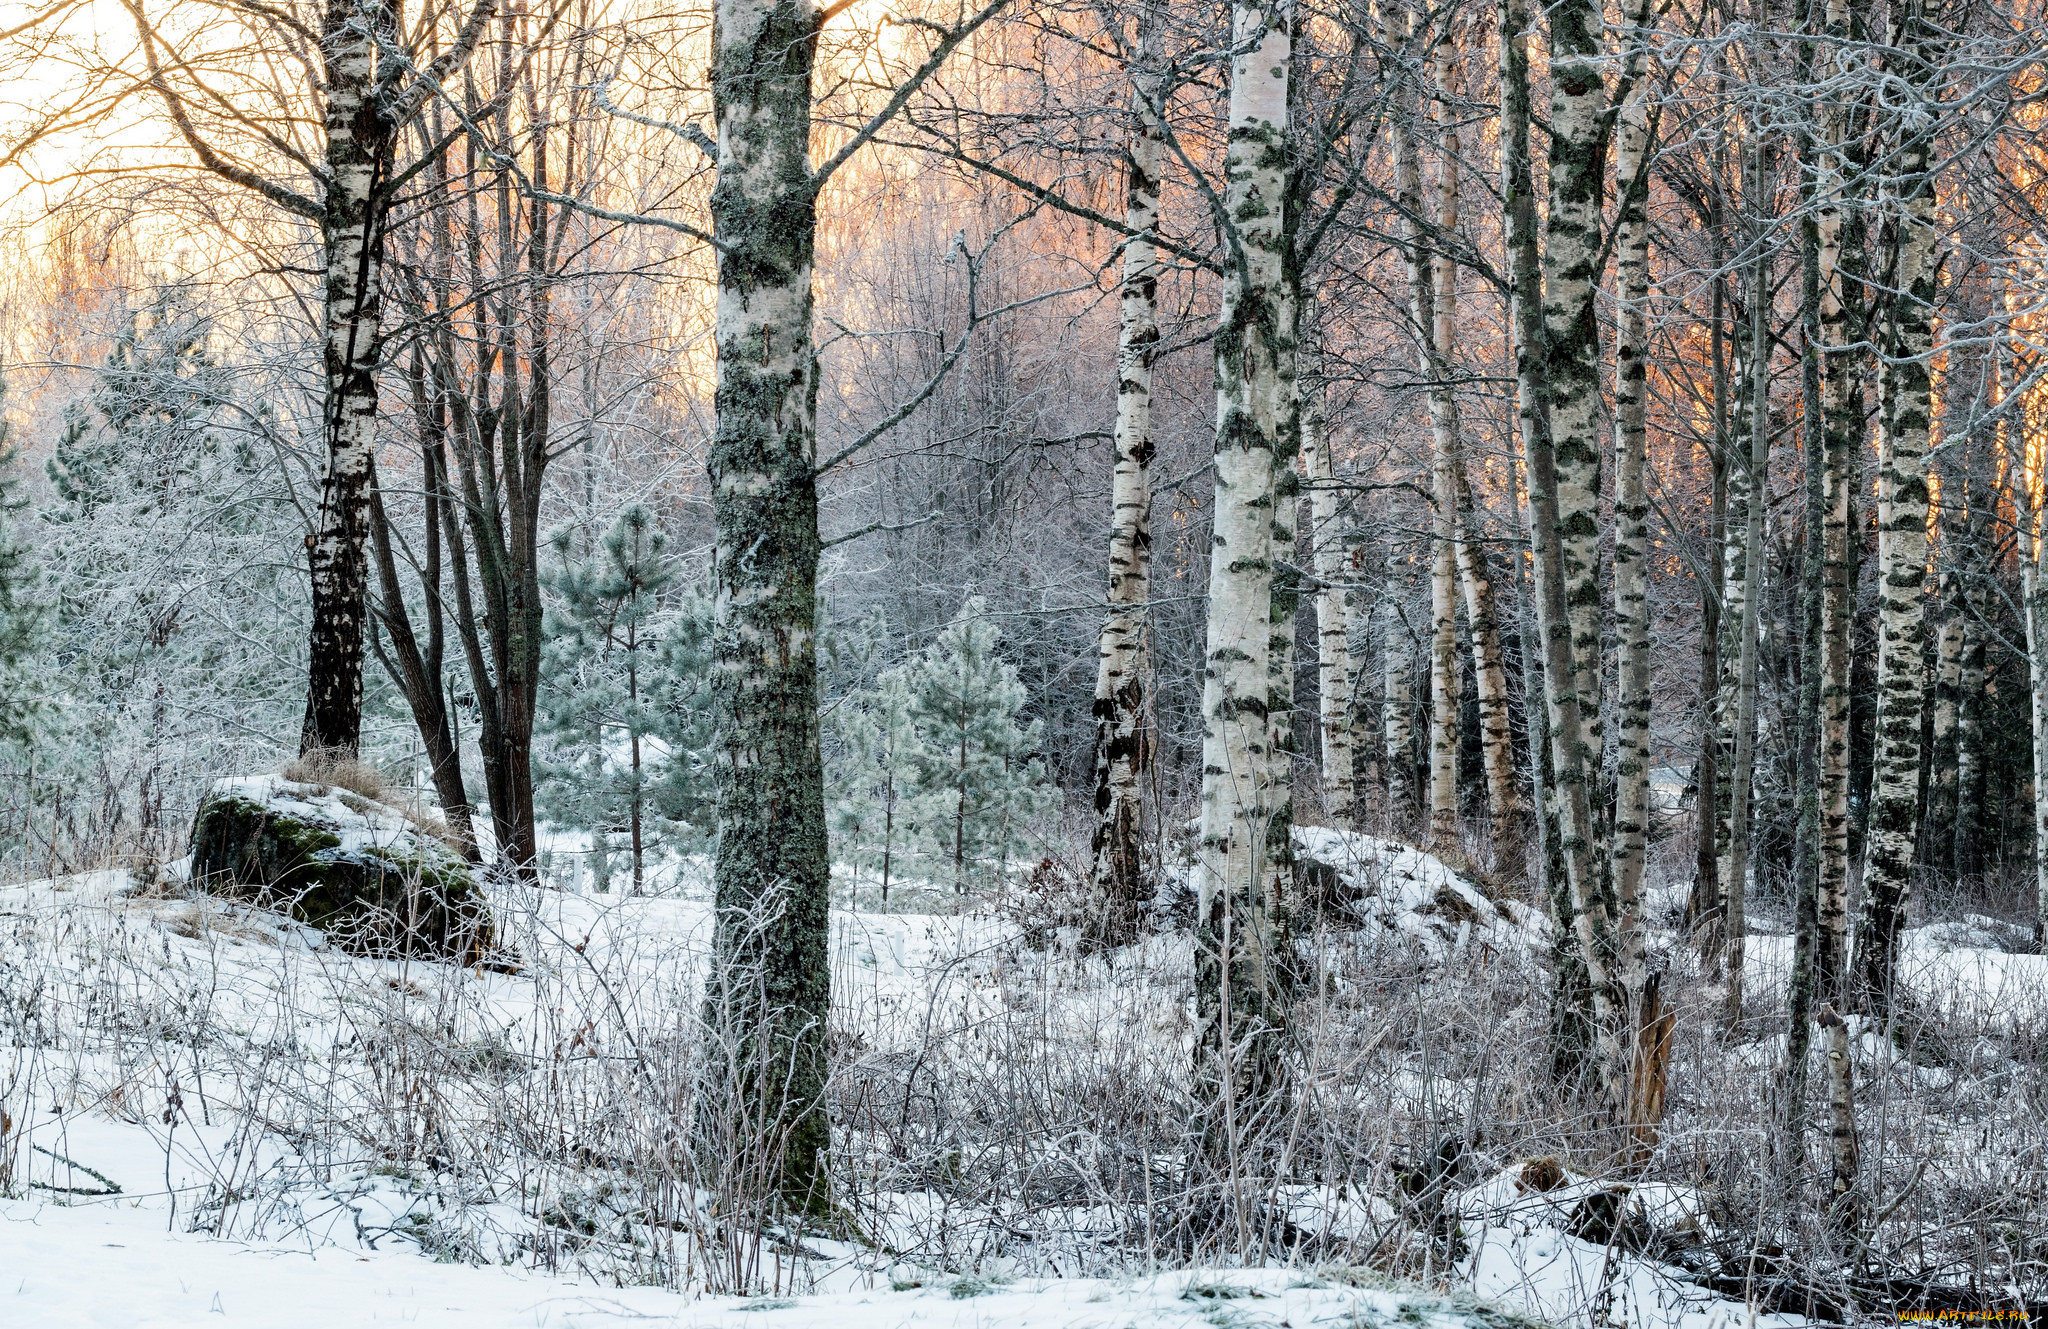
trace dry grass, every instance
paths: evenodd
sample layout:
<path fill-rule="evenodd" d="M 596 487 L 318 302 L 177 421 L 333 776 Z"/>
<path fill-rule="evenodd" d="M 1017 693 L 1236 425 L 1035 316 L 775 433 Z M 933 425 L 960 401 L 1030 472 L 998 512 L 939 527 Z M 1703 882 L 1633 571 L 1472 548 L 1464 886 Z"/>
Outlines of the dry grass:
<path fill-rule="evenodd" d="M 338 749 L 316 749 L 300 755 L 286 764 L 279 773 L 286 779 L 296 783 L 320 785 L 344 790 L 371 801 L 380 801 L 385 790 L 382 778 L 374 768 L 359 761 L 352 753 Z"/>

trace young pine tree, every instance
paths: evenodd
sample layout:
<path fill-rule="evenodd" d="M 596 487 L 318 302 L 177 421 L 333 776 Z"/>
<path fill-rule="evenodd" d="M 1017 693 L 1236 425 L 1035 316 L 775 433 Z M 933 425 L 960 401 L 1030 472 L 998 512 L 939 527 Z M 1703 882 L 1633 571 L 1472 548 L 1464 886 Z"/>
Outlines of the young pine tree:
<path fill-rule="evenodd" d="M 849 841 L 848 853 L 856 872 L 878 871 L 882 901 L 886 904 L 892 877 L 919 842 L 920 762 L 925 755 L 913 713 L 914 700 L 906 668 L 884 670 L 873 688 L 854 696 L 836 725 L 841 747 L 832 787 L 836 793 L 831 808 L 831 827 Z"/>
<path fill-rule="evenodd" d="M 550 819 L 591 829 L 595 875 L 600 889 L 609 889 L 611 836 L 623 831 L 628 841 L 633 895 L 645 890 L 647 849 L 657 833 L 672 841 L 701 819 L 701 755 L 708 742 L 708 714 L 698 695 L 704 683 L 708 616 L 692 596 L 679 609 L 663 603 L 675 576 L 664 554 L 665 539 L 646 506 L 636 503 L 623 508 L 594 551 L 580 559 L 572 553 L 570 532 L 560 530 L 552 539 L 560 564 L 545 580 L 559 600 L 544 622 L 542 725 L 552 749 L 542 764 L 541 801 Z"/>
<path fill-rule="evenodd" d="M 950 866 L 956 891 L 964 893 L 969 867 L 990 857 L 1002 859 L 1023 846 L 1022 834 L 1029 816 L 1049 806 L 1055 794 L 1032 753 L 1039 741 L 1040 724 L 1019 725 L 1018 716 L 1027 696 L 1015 670 L 996 654 L 999 632 L 986 616 L 984 600 L 970 597 L 947 628 L 911 669 L 912 714 L 921 742 L 914 761 L 922 790 L 923 820 Z"/>

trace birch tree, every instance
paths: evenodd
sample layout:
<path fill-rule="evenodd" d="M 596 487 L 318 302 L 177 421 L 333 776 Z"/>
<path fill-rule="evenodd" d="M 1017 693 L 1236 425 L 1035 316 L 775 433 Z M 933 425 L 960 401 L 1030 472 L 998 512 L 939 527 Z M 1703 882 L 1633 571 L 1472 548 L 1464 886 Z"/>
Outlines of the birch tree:
<path fill-rule="evenodd" d="M 1824 513 L 1820 650 L 1818 923 L 1814 959 L 1818 1001 L 1838 1004 L 1846 951 L 1850 813 L 1849 713 L 1850 709 L 1851 625 L 1855 592 L 1852 570 L 1853 493 L 1863 434 L 1862 355 L 1854 347 L 1862 336 L 1853 316 L 1863 303 L 1856 273 L 1861 269 L 1863 222 L 1857 199 L 1849 103 L 1840 95 L 1823 102 L 1822 143 L 1816 159 L 1817 252 L 1819 273 L 1824 443 L 1821 458 Z M 1826 0 L 1825 33 L 1829 40 L 1821 55 L 1832 82 L 1844 76 L 1847 57 L 1839 53 L 1852 32 L 1847 0 Z"/>
<path fill-rule="evenodd" d="M 1639 921 L 1639 897 L 1645 863 L 1649 813 L 1651 690 L 1648 581 L 1647 407 L 1646 386 L 1649 350 L 1650 230 L 1646 208 L 1652 101 L 1650 84 L 1639 76 L 1620 109 L 1615 158 L 1618 198 L 1616 229 L 1618 316 L 1614 395 L 1615 477 L 1614 597 L 1619 638 L 1614 874 L 1622 946 L 1621 979 L 1625 993 L 1640 993 L 1643 981 Z M 1632 58 L 1638 61 L 1649 34 L 1640 27 L 1630 33 Z"/>
<path fill-rule="evenodd" d="M 1318 585 L 1314 597 L 1317 641 L 1319 749 L 1323 811 L 1339 827 L 1353 823 L 1358 810 L 1354 767 L 1357 757 L 1352 738 L 1357 663 L 1350 648 L 1351 594 L 1345 583 L 1357 575 L 1350 563 L 1342 493 L 1337 486 L 1331 445 L 1322 411 L 1322 359 L 1313 299 L 1305 299 L 1299 312 L 1297 389 L 1300 395 L 1301 453 L 1310 506 L 1310 539 Z"/>
<path fill-rule="evenodd" d="M 1913 103 L 1897 113 L 1893 171 L 1888 182 L 1898 210 L 1895 288 L 1887 310 L 1880 375 L 1880 575 L 1877 758 L 1864 877 L 1864 903 L 1856 925 L 1854 995 L 1866 1011 L 1888 1013 L 1915 856 L 1924 680 L 1923 663 L 1928 494 L 1926 459 L 1932 416 L 1930 360 L 1936 275 L 1939 267 L 1934 207 L 1932 90 L 1938 52 L 1923 0 L 1903 0 L 1893 46 L 1886 54 Z"/>
<path fill-rule="evenodd" d="M 306 543 L 312 602 L 306 708 L 300 752 L 331 751 L 354 757 L 360 740 L 370 517 L 383 334 L 385 240 L 389 215 L 407 174 L 397 170 L 400 137 L 447 78 L 464 66 L 496 13 L 498 0 L 476 0 L 445 50 L 429 61 L 424 49 L 436 34 L 432 22 L 407 27 L 399 0 L 323 0 L 311 15 L 265 6 L 235 8 L 232 20 L 252 23 L 260 46 L 281 65 L 306 62 L 315 141 L 302 150 L 293 141 L 297 125 L 249 123 L 188 63 L 162 12 L 152 17 L 137 0 L 124 0 L 138 35 L 148 86 L 161 101 L 181 140 L 204 170 L 316 226 L 320 239 L 324 463 L 319 507 Z M 294 188 L 249 163 L 267 158 L 296 165 L 307 180 Z"/>
<path fill-rule="evenodd" d="M 1530 154 L 1529 12 L 1523 0 L 1504 0 L 1501 11 L 1502 171 L 1508 211 L 1508 244 L 1520 431 L 1528 486 L 1537 626 L 1543 645 L 1544 700 L 1559 826 L 1559 848 L 1572 908 L 1571 922 L 1591 988 L 1599 1082 L 1609 1103 L 1619 1105 L 1626 1078 L 1611 970 L 1612 934 L 1595 858 L 1591 787 L 1599 772 L 1588 721 L 1597 725 L 1597 704 L 1585 694 L 1597 685 L 1597 659 L 1579 659 L 1579 628 L 1590 612 L 1595 656 L 1598 624 L 1597 445 L 1590 432 L 1598 406 L 1598 339 L 1593 297 L 1606 157 L 1601 122 L 1606 90 L 1599 70 L 1604 53 L 1599 9 L 1584 0 L 1567 0 L 1549 9 L 1552 92 L 1548 225 L 1538 232 Z M 1566 441 L 1553 444 L 1553 428 L 1561 421 Z"/>
<path fill-rule="evenodd" d="M 1229 248 L 1215 348 L 1217 399 L 1214 508 L 1203 695 L 1204 726 L 1196 944 L 1197 1072 L 1203 1094 L 1216 1105 L 1207 1132 L 1218 1145 L 1255 1135 L 1277 1103 L 1286 1020 L 1285 883 L 1278 879 L 1290 830 L 1284 814 L 1288 772 L 1275 749 L 1272 609 L 1275 559 L 1290 553 L 1274 549 L 1275 506 L 1280 494 L 1278 460 L 1294 390 L 1293 314 L 1285 280 L 1287 234 L 1283 209 L 1294 13 L 1290 0 L 1242 0 L 1232 11 L 1228 142 L 1220 216 Z"/>
<path fill-rule="evenodd" d="M 1123 244 L 1108 601 L 1111 607 L 1100 634 L 1095 699 L 1095 822 L 1091 847 L 1094 888 L 1101 903 L 1098 919 L 1103 944 L 1119 945 L 1135 937 L 1139 910 L 1148 895 L 1141 848 L 1142 784 L 1152 742 L 1148 721 L 1147 601 L 1150 593 L 1149 467 L 1155 452 L 1151 421 L 1152 363 L 1159 340 L 1157 286 L 1162 266 L 1155 241 L 1166 143 L 1157 119 L 1163 82 L 1157 71 L 1160 17 L 1148 7 L 1141 11 L 1132 69 L 1131 126 L 1125 155 L 1127 236 Z"/>

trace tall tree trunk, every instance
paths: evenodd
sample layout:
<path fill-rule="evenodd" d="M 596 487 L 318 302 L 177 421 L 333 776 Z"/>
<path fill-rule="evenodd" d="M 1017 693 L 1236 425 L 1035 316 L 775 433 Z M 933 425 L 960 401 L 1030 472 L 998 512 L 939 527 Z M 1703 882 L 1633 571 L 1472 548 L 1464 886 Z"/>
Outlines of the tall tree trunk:
<path fill-rule="evenodd" d="M 323 343 L 325 460 L 318 513 L 307 542 L 312 608 L 308 661 L 308 695 L 300 742 L 301 754 L 322 750 L 354 758 L 360 745 L 370 497 L 378 404 L 377 370 L 382 340 L 383 183 L 391 166 L 393 129 L 377 105 L 377 33 L 354 4 L 331 0 L 324 8 L 321 41 L 326 87 L 326 187 L 320 221 L 323 247 Z"/>
<path fill-rule="evenodd" d="M 1805 1107 L 1817 980 L 1821 851 L 1821 644 L 1825 572 L 1826 499 L 1823 462 L 1827 428 L 1822 380 L 1825 351 L 1821 230 L 1816 207 L 1823 177 L 1818 158 L 1828 150 L 1824 125 L 1802 120 L 1797 137 L 1801 170 L 1799 239 L 1802 495 L 1801 565 L 1797 612 L 1799 623 L 1799 680 L 1795 767 L 1797 812 L 1794 863 L 1794 948 L 1788 983 L 1788 1032 L 1781 1129 L 1785 1143 L 1782 1153 L 1796 1171 L 1804 1166 Z M 1817 0 L 1800 0 L 1799 83 L 1811 84 L 1817 53 L 1814 35 L 1825 22 Z"/>
<path fill-rule="evenodd" d="M 1494 588 L 1479 537 L 1476 507 L 1462 456 L 1453 457 L 1457 518 L 1454 539 L 1472 646 L 1483 765 L 1486 774 L 1489 814 L 1496 846 L 1505 851 L 1518 837 L 1523 810 L 1515 764 L 1510 703 Z"/>
<path fill-rule="evenodd" d="M 1356 668 L 1349 645 L 1352 592 L 1344 584 L 1358 577 L 1348 558 L 1343 498 L 1336 486 L 1333 460 L 1321 410 L 1322 377 L 1319 335 L 1310 300 L 1305 300 L 1297 314 L 1301 328 L 1297 337 L 1303 468 L 1309 492 L 1313 564 L 1318 582 L 1315 598 L 1319 703 L 1319 748 L 1323 806 L 1327 818 L 1337 826 L 1350 826 L 1356 818 L 1353 727 Z"/>
<path fill-rule="evenodd" d="M 1758 629 L 1764 589 L 1760 584 L 1767 565 L 1763 526 L 1768 500 L 1770 347 L 1770 268 L 1760 251 L 1752 263 L 1748 334 L 1738 381 L 1746 383 L 1748 401 L 1737 400 L 1747 424 L 1737 437 L 1748 442 L 1747 456 L 1738 458 L 1733 473 L 1742 477 L 1743 521 L 1739 537 L 1731 520 L 1728 567 L 1724 582 L 1723 623 L 1736 622 L 1732 687 L 1723 686 L 1723 704 L 1732 712 L 1729 722 L 1732 727 L 1728 851 L 1721 861 L 1721 913 L 1726 990 L 1726 1017 L 1731 1029 L 1739 1025 L 1742 1009 L 1746 929 L 1746 891 L 1751 852 L 1758 660 Z M 1753 137 L 1746 150 L 1749 185 L 1744 194 L 1754 208 L 1766 192 L 1762 141 Z"/>
<path fill-rule="evenodd" d="M 1597 654 L 1597 513 L 1584 505 L 1597 501 L 1597 442 L 1590 433 L 1598 402 L 1597 334 L 1592 297 L 1605 155 L 1599 132 L 1602 48 L 1598 9 L 1585 0 L 1567 0 L 1551 8 L 1550 40 L 1553 82 L 1549 231 L 1539 253 L 1529 142 L 1530 111 L 1527 0 L 1502 0 L 1503 193 L 1509 204 L 1509 251 L 1520 419 L 1531 515 L 1535 604 L 1544 653 L 1545 705 L 1558 806 L 1560 852 L 1570 890 L 1574 927 L 1592 991 L 1599 1084 L 1609 1106 L 1619 1109 L 1627 1085 L 1619 1014 L 1611 975 L 1612 931 L 1595 858 L 1591 784 L 1599 777 L 1593 746 L 1582 725 L 1583 693 L 1598 684 L 1596 661 L 1590 678 L 1581 676 L 1568 602 L 1571 590 L 1593 593 L 1594 647 Z M 1572 440 L 1573 508 L 1566 507 L 1551 427 L 1561 405 Z"/>
<path fill-rule="evenodd" d="M 2031 750 L 2033 851 L 2036 896 L 2035 941 L 2048 952 L 2048 538 L 2048 503 L 2044 501 L 2037 479 L 2016 466 L 2013 471 L 2021 480 L 2021 491 L 2012 496 L 2022 523 L 2018 560 L 2022 579 L 2022 599 L 2028 661 Z"/>
<path fill-rule="evenodd" d="M 1720 272 L 1722 251 L 1717 214 L 1706 219 L 1716 272 L 1712 282 L 1710 332 L 1713 408 L 1708 545 L 1710 552 L 1701 587 L 1699 755 L 1695 771 L 1696 866 L 1687 912 L 1703 966 L 1719 961 L 1719 880 L 1721 809 L 1725 807 L 1726 762 L 1721 740 L 1719 695 L 1725 559 L 1723 552 L 1729 525 L 1730 442 L 1727 429 L 1729 388 L 1725 330 L 1726 281 Z"/>
<path fill-rule="evenodd" d="M 1133 65 L 1132 125 L 1126 152 L 1126 223 L 1132 231 L 1123 253 L 1108 601 L 1111 607 L 1100 634 L 1094 706 L 1096 783 L 1092 867 L 1101 943 L 1114 947 L 1135 939 L 1148 890 L 1141 839 L 1143 779 L 1153 741 L 1147 723 L 1150 465 L 1155 452 L 1151 420 L 1152 362 L 1159 339 L 1156 287 L 1161 266 L 1152 234 L 1157 224 L 1165 139 L 1154 110 L 1160 82 L 1155 72 L 1158 15 L 1143 11 Z"/>
<path fill-rule="evenodd" d="M 1459 480 L 1462 469 L 1460 422 L 1453 378 L 1457 336 L 1458 264 L 1446 247 L 1457 234 L 1460 218 L 1460 142 L 1455 116 L 1440 113 L 1435 222 L 1438 236 L 1430 247 L 1431 407 L 1433 442 L 1432 491 L 1436 506 L 1433 525 L 1436 546 L 1432 566 L 1432 712 L 1430 833 L 1435 843 L 1457 850 L 1457 771 L 1460 674 L 1457 661 L 1456 614 L 1458 600 Z M 1436 45 L 1436 80 L 1444 103 L 1461 100 L 1455 44 L 1447 39 Z"/>
<path fill-rule="evenodd" d="M 445 491 L 436 466 L 445 453 L 437 423 L 443 412 L 428 398 L 424 372 L 416 360 L 413 375 L 415 410 L 422 425 L 423 494 L 426 509 L 423 527 L 424 565 L 418 570 L 427 622 L 427 640 L 422 646 L 407 608 L 380 488 L 373 485 L 369 513 L 382 602 L 375 617 L 392 641 L 386 666 L 406 697 L 420 735 L 442 814 L 464 857 L 479 862 L 480 854 L 442 676 L 445 619 L 441 602 L 441 526 L 438 509 Z"/>
<path fill-rule="evenodd" d="M 1650 283 L 1646 159 L 1649 148 L 1650 86 L 1640 77 L 1620 112 L 1616 142 L 1618 319 L 1614 399 L 1615 455 L 1614 597 L 1620 644 L 1617 695 L 1617 739 L 1613 861 L 1620 941 L 1619 977 L 1633 1011 L 1645 983 L 1639 899 L 1645 864 L 1649 814 L 1651 692 L 1648 581 L 1647 411 L 1646 384 L 1649 349 L 1648 303 Z M 1649 34 L 1639 27 L 1631 36 L 1633 51 L 1641 51 Z"/>
<path fill-rule="evenodd" d="M 1551 82 L 1548 205 L 1543 250 L 1542 312 L 1546 336 L 1551 449 L 1555 458 L 1559 549 L 1573 666 L 1570 684 L 1578 715 L 1582 750 L 1573 760 L 1582 771 L 1592 819 L 1585 830 L 1597 869 L 1605 868 L 1605 857 L 1597 854 L 1603 755 L 1600 544 L 1601 438 L 1600 346 L 1597 302 L 1607 148 L 1604 19 L 1600 5 L 1591 0 L 1565 0 L 1547 6 Z"/>
<path fill-rule="evenodd" d="M 1860 286 L 1851 274 L 1861 261 L 1862 218 L 1841 158 L 1849 131 L 1846 109 L 1832 102 L 1824 112 L 1824 147 L 1817 155 L 1817 229 L 1825 437 L 1820 454 L 1824 508 L 1820 667 L 1818 928 L 1815 949 L 1816 1001 L 1839 1004 L 1846 951 L 1850 821 L 1851 622 L 1855 606 L 1852 506 L 1864 429 L 1861 386 L 1862 356 L 1852 345 L 1860 336 L 1851 313 L 1861 303 Z M 1847 0 L 1827 0 L 1826 23 L 1831 65 L 1841 58 L 1831 53 L 1851 33 Z"/>
<path fill-rule="evenodd" d="M 1456 846 L 1458 809 L 1456 785 L 1460 706 L 1456 640 L 1459 422 L 1451 365 L 1455 353 L 1457 265 L 1443 246 L 1458 224 L 1459 186 L 1456 127 L 1448 125 L 1440 150 L 1434 219 L 1424 193 L 1414 107 L 1404 100 L 1394 123 L 1396 195 L 1407 265 L 1410 316 L 1420 372 L 1426 383 L 1432 437 L 1429 658 L 1430 715 L 1427 736 L 1427 832 L 1433 844 Z M 1435 65 L 1444 96 L 1451 96 L 1454 64 L 1449 42 L 1438 44 Z M 1388 23 L 1388 42 L 1414 47 L 1417 37 L 1415 11 L 1405 10 L 1406 31 L 1396 35 Z"/>
<path fill-rule="evenodd" d="M 1927 488 L 1926 461 L 1932 410 L 1930 355 L 1937 260 L 1932 176 L 1932 130 L 1915 122 L 1896 149 L 1896 193 L 1901 201 L 1896 288 L 1889 310 L 1880 415 L 1881 443 L 1880 655 L 1878 685 L 1877 758 L 1864 877 L 1864 903 L 1856 924 L 1855 997 L 1872 1014 L 1889 1014 L 1913 864 L 1919 785 L 1923 665 Z M 1924 95 L 1936 50 L 1922 0 L 1908 0 L 1896 41 L 1904 59 L 1903 78 L 1916 95 Z"/>
<path fill-rule="evenodd" d="M 1279 1104 L 1288 987 L 1284 908 L 1287 882 L 1278 880 L 1288 841 L 1286 755 L 1279 751 L 1273 658 L 1275 562 L 1293 551 L 1275 548 L 1276 505 L 1282 498 L 1281 454 L 1288 449 L 1294 393 L 1294 320 L 1286 277 L 1288 240 L 1283 215 L 1293 12 L 1288 0 L 1268 5 L 1241 1 L 1235 6 L 1223 225 L 1228 228 L 1229 250 L 1214 356 L 1218 399 L 1214 507 L 1203 699 L 1204 735 L 1196 974 L 1196 1066 L 1201 1092 L 1214 1106 L 1205 1135 L 1210 1154 L 1236 1183 L 1249 1176 L 1241 1150 L 1261 1138 Z M 1231 1202 L 1242 1222 L 1245 1199 L 1233 1189 Z"/>
<path fill-rule="evenodd" d="M 768 1116 L 759 1126 L 781 1196 L 792 1209 L 821 1213 L 829 1204 L 822 1158 L 829 1131 L 822 1101 L 829 1002 L 828 922 L 829 874 L 820 744 L 815 620 L 819 557 L 815 422 L 818 381 L 812 334 L 815 187 L 808 158 L 813 66 L 822 14 L 811 0 L 717 0 L 713 14 L 712 85 L 719 165 L 710 204 L 718 247 L 716 424 L 708 461 L 715 530 L 713 664 L 719 840 L 715 863 L 713 1018 L 732 1020 L 727 1066 L 712 1069 L 735 1098 Z"/>

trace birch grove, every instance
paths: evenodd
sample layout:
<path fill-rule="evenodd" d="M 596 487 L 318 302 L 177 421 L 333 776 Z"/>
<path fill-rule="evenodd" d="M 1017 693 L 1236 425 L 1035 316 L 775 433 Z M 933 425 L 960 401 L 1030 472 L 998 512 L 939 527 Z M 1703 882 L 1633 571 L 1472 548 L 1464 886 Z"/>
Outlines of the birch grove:
<path fill-rule="evenodd" d="M 330 976 L 403 962 L 333 1057 L 366 1059 L 359 1121 L 300 1160 L 392 1181 L 448 1172 L 432 1211 L 532 1220 L 512 1236 L 449 1222 L 446 1249 L 697 1291 L 815 1295 L 828 1246 L 879 1291 L 1102 1275 L 1299 1262 L 1368 1265 L 1555 1319 L 1657 1328 L 1613 1288 L 1680 1274 L 1740 1313 L 1847 1319 L 2038 1305 L 2039 984 L 2048 894 L 2048 16 L 2043 0 L 1352 0 L 598 3 L 128 0 L 35 9 L 0 35 L 0 884 L 38 902 L 20 937 L 109 890 L 161 954 L 216 965 L 215 933 L 288 914 Z M 287 1144 L 212 1057 L 212 1034 L 177 1044 L 207 1069 L 93 1091 L 169 1126 L 175 1094 Z M 55 1070 L 0 1072 L 0 1200 L 83 1165 L 30 1138 Z M 1502 1200 L 1582 1184 L 1591 1198 L 1536 1223 L 1574 1279 L 1508 1278 Z M 37 1050 L 58 965 L 0 937 L 0 1031 Z M 467 1004 L 420 1019 L 425 969 Z M 498 1015 L 542 992 L 532 1025 Z"/>

